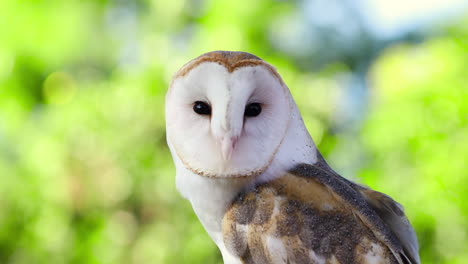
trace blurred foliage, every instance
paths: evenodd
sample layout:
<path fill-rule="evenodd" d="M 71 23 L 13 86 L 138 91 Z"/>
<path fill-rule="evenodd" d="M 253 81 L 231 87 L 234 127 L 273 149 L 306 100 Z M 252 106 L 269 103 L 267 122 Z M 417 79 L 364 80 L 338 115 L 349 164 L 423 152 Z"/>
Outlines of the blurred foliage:
<path fill-rule="evenodd" d="M 467 173 L 468 145 L 468 24 L 466 19 L 454 22 L 435 37 L 416 46 L 400 45 L 388 47 L 374 64 L 369 78 L 372 84 L 370 106 L 361 127 L 352 133 L 332 129 L 339 118 L 336 114 L 341 104 L 343 76 L 349 75 L 350 69 L 338 61 L 323 67 L 313 74 L 300 67 L 286 54 L 275 50 L 271 34 L 287 15 L 300 8 L 295 2 L 279 1 L 154 1 L 2 0 L 0 4 L 0 263 L 221 263 L 220 255 L 198 222 L 188 203 L 179 196 L 174 185 L 174 168 L 165 142 L 164 95 L 173 72 L 191 58 L 211 50 L 243 50 L 259 55 L 277 67 L 290 87 L 304 116 L 306 124 L 318 145 L 333 164 L 341 164 L 360 149 L 359 159 L 351 158 L 361 182 L 390 195 L 403 204 L 419 236 L 423 263 L 466 263 L 468 259 L 468 177 Z"/>

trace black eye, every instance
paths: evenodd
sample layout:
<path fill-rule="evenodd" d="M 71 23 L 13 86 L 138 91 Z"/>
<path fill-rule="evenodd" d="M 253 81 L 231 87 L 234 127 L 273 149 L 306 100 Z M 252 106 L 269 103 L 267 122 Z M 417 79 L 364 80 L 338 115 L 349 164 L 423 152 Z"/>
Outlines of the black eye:
<path fill-rule="evenodd" d="M 195 113 L 202 115 L 210 115 L 211 113 L 211 108 L 207 103 L 200 101 L 196 101 L 194 104 L 193 109 Z"/>
<path fill-rule="evenodd" d="M 246 106 L 244 116 L 249 117 L 253 117 L 257 116 L 261 113 L 262 109 L 260 104 L 258 103 L 251 103 Z"/>

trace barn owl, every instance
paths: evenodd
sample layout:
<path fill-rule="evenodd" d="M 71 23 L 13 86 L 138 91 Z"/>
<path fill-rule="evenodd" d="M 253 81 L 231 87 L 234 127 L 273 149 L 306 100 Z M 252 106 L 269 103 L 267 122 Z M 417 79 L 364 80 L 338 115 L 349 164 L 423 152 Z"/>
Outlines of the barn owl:
<path fill-rule="evenodd" d="M 200 56 L 184 65 L 175 75 L 166 94 L 166 118 L 167 140 L 176 168 L 176 185 L 178 190 L 191 204 L 202 225 L 219 249 L 226 264 L 257 263 L 420 263 L 416 236 L 403 211 L 402 206 L 386 195 L 355 183 L 340 176 L 329 167 L 317 149 L 305 126 L 298 109 L 286 85 L 274 67 L 256 56 L 242 52 L 214 51 Z"/>

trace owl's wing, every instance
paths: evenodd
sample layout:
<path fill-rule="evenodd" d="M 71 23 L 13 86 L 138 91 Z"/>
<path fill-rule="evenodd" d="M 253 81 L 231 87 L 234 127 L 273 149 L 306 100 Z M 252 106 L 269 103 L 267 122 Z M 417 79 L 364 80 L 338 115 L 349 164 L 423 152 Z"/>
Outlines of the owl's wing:
<path fill-rule="evenodd" d="M 222 228 L 224 245 L 230 254 L 239 258 L 242 263 L 406 263 L 410 264 L 419 263 L 417 252 L 417 244 L 414 233 L 404 215 L 399 206 L 389 197 L 357 185 L 343 178 L 324 165 L 315 165 L 301 164 L 286 174 L 272 181 L 258 185 L 242 193 L 235 199 L 223 218 Z"/>
<path fill-rule="evenodd" d="M 379 216 L 396 237 L 401 244 L 403 251 L 400 253 L 407 263 L 420 263 L 419 254 L 418 255 L 419 248 L 415 232 L 404 213 L 402 206 L 390 197 L 382 193 L 374 191 L 369 189 L 361 188 L 360 192 L 361 192 L 368 203 L 371 207 Z"/>
<path fill-rule="evenodd" d="M 390 230 L 400 244 L 403 251 L 400 253 L 404 263 L 420 263 L 419 252 L 419 247 L 416 234 L 405 214 L 402 206 L 390 197 L 384 194 L 354 183 L 342 177 L 330 168 L 319 152 L 319 162 L 315 165 L 328 174 L 333 174 L 335 178 L 340 178 L 351 186 L 361 194 L 367 202 L 370 207 L 375 211 L 380 218 Z"/>

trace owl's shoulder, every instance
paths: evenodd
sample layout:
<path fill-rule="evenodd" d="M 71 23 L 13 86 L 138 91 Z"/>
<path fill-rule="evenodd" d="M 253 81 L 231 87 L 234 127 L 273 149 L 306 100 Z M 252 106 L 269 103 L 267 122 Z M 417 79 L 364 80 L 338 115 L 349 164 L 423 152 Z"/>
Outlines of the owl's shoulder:
<path fill-rule="evenodd" d="M 363 194 L 371 190 L 357 185 L 337 175 L 332 175 L 321 166 L 301 164 L 286 174 L 272 181 L 257 185 L 239 194 L 234 200 L 224 216 L 222 226 L 224 244 L 230 253 L 238 257 L 245 263 L 375 263 L 413 263 L 403 261 L 398 252 L 402 250 L 397 237 L 393 234 L 368 202 Z"/>

